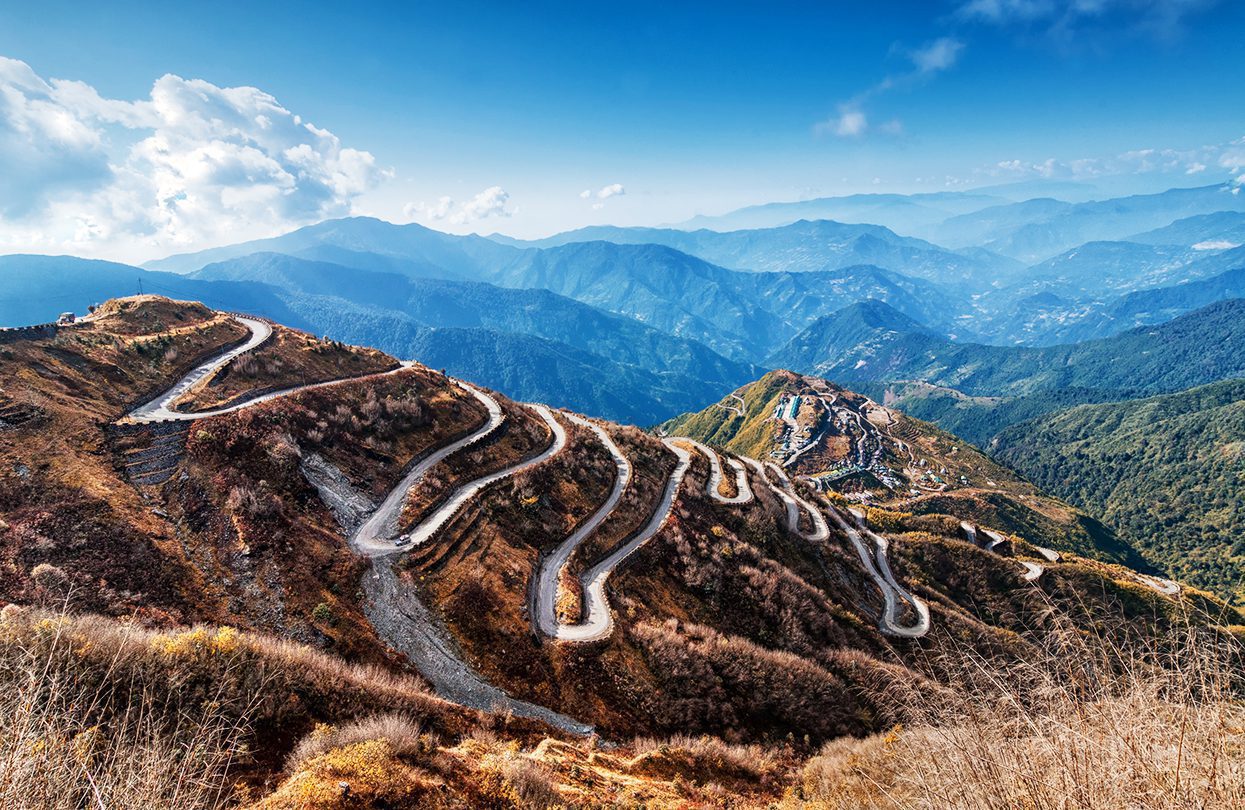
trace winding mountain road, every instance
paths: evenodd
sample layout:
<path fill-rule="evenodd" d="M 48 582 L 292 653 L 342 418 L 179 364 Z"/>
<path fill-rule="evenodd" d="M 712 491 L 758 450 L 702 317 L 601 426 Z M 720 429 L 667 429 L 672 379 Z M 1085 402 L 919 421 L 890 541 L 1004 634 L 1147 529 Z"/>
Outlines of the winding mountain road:
<path fill-rule="evenodd" d="M 264 321 L 243 316 L 233 316 L 235 320 L 250 330 L 250 335 L 245 342 L 202 363 L 181 379 L 172 387 L 152 400 L 137 407 L 128 414 L 129 421 L 141 423 L 164 421 L 191 421 L 219 414 L 238 410 L 262 400 L 258 398 L 211 411 L 188 414 L 173 410 L 172 405 L 198 383 L 237 357 L 265 343 L 273 333 L 271 325 Z M 269 399 L 285 392 L 274 392 L 265 396 Z"/>
<path fill-rule="evenodd" d="M 852 510 L 855 526 L 848 522 L 834 506 L 830 505 L 828 511 L 831 517 L 852 543 L 866 571 L 879 587 L 884 597 L 884 610 L 879 619 L 879 626 L 883 633 L 897 637 L 918 638 L 927 634 L 931 623 L 928 605 L 905 589 L 895 580 L 887 558 L 889 541 L 868 529 L 863 514 Z M 899 605 L 900 600 L 907 602 L 917 614 L 917 623 L 911 626 L 905 626 L 898 623 Z M 862 532 L 868 535 L 874 544 L 874 555 L 870 554 L 861 536 Z"/>
<path fill-rule="evenodd" d="M 1022 579 L 1030 582 L 1035 581 L 1042 576 L 1045 570 L 1043 566 L 1029 561 L 1018 561 L 1025 571 L 1022 575 Z"/>
<path fill-rule="evenodd" d="M 1045 571 L 1044 566 L 1029 561 L 1017 560 L 1016 562 L 1023 568 L 1022 580 L 1031 582 L 1035 581 L 1043 575 Z M 991 540 L 983 548 L 989 552 L 995 552 L 999 545 L 1006 542 L 1007 538 L 996 532 L 988 529 L 981 529 Z M 966 520 L 961 520 L 960 526 L 967 536 L 969 541 L 975 545 L 981 547 L 978 535 L 977 526 Z M 1059 559 L 1058 554 L 1052 551 L 1055 560 Z M 1041 552 L 1050 550 L 1036 547 Z"/>
<path fill-rule="evenodd" d="M 451 455 L 486 438 L 503 424 L 505 416 L 500 406 L 494 398 L 467 383 L 455 382 L 484 405 L 488 415 L 484 425 L 471 433 L 431 453 L 410 469 L 363 524 L 356 531 L 351 540 L 352 546 L 361 554 L 372 557 L 392 554 L 402 551 L 393 542 L 399 533 L 399 520 L 408 492 L 433 467 Z"/>
<path fill-rule="evenodd" d="M 733 393 L 727 396 L 739 402 L 738 406 L 723 404 L 721 402 L 715 403 L 718 407 L 728 411 L 740 417 L 744 417 L 745 415 L 743 408 L 747 406 L 744 400 L 737 395 Z"/>
<path fill-rule="evenodd" d="M 1038 546 L 1033 546 L 1048 562 L 1057 562 L 1061 559 L 1061 555 L 1058 552 L 1051 549 Z"/>
<path fill-rule="evenodd" d="M 426 542 L 452 518 L 460 509 L 486 487 L 542 463 L 562 451 L 567 444 L 566 431 L 547 406 L 539 404 L 531 404 L 551 432 L 552 438 L 549 446 L 538 455 L 522 460 L 503 469 L 478 478 L 460 486 L 446 501 L 431 514 L 422 519 L 419 523 L 403 536 L 403 548 L 419 546 Z"/>
<path fill-rule="evenodd" d="M 368 598 L 364 608 L 369 620 L 385 643 L 405 654 L 433 684 L 438 694 L 461 705 L 486 711 L 503 711 L 545 722 L 571 734 L 586 735 L 594 728 L 545 707 L 516 699 L 483 679 L 457 652 L 449 634 L 409 588 L 404 587 L 387 558 L 425 540 L 450 519 L 460 506 L 489 484 L 534 465 L 559 452 L 565 444 L 565 431 L 545 405 L 533 406 L 554 435 L 550 447 L 537 456 L 459 487 L 450 499 L 411 531 L 411 541 L 398 548 L 393 543 L 406 494 L 437 463 L 492 434 L 506 419 L 497 400 L 463 381 L 451 380 L 484 404 L 488 416 L 483 426 L 420 459 L 375 509 L 323 459 L 309 466 L 320 470 L 309 475 L 320 494 L 347 531 L 353 522 L 347 515 L 366 509 L 370 512 L 351 535 L 351 546 L 373 562 L 361 585 Z M 173 411 L 172 405 L 198 383 L 240 355 L 265 343 L 272 335 L 272 326 L 258 319 L 233 316 L 252 332 L 244 343 L 200 364 L 166 392 L 128 414 L 129 422 L 192 421 L 239 410 L 294 392 L 339 383 L 341 379 L 290 388 L 253 397 L 224 408 L 192 413 Z M 411 366 L 405 362 L 395 372 Z"/>
<path fill-rule="evenodd" d="M 584 620 L 579 623 L 570 625 L 555 623 L 556 629 L 551 635 L 563 641 L 588 642 L 606 638 L 612 633 L 614 620 L 605 591 L 606 582 L 615 569 L 633 553 L 659 532 L 670 514 L 680 485 L 691 463 L 691 454 L 670 439 L 664 439 L 666 446 L 678 456 L 678 462 L 668 481 L 661 500 L 647 524 L 627 541 L 580 576 L 583 593 Z"/>
<path fill-rule="evenodd" d="M 558 622 L 556 605 L 561 573 L 577 547 L 613 513 L 630 481 L 632 472 L 631 464 L 606 431 L 598 425 L 580 416 L 567 414 L 568 419 L 592 431 L 610 454 L 616 465 L 616 474 L 613 487 L 606 501 L 552 552 L 541 561 L 536 577 L 535 610 L 538 627 L 544 635 L 564 640 L 592 640 L 588 639 L 572 639 L 576 632 Z"/>
<path fill-rule="evenodd" d="M 782 468 L 772 462 L 765 462 L 764 466 L 754 459 L 744 458 L 764 480 L 769 483 L 771 490 L 786 504 L 788 529 L 810 542 L 825 542 L 829 537 L 829 529 L 824 517 L 819 509 L 795 493 L 792 483 Z M 799 527 L 799 516 L 802 507 L 809 516 L 813 527 L 812 532 L 806 532 Z M 776 487 L 768 478 L 765 471 L 766 466 L 773 471 L 782 485 Z"/>
<path fill-rule="evenodd" d="M 670 441 L 683 442 L 693 447 L 709 461 L 710 473 L 706 486 L 706 493 L 717 502 L 729 505 L 737 505 L 747 503 L 753 499 L 753 495 L 744 465 L 736 459 L 731 458 L 727 460 L 735 472 L 736 495 L 730 497 L 722 495 L 719 488 L 723 477 L 723 470 L 717 452 L 698 441 L 683 437 L 669 437 Z"/>
<path fill-rule="evenodd" d="M 273 334 L 272 325 L 259 319 L 236 315 L 234 319 L 248 328 L 252 332 L 245 342 L 202 363 L 178 381 L 173 387 L 129 412 L 122 421 L 134 424 L 144 424 L 175 421 L 190 422 L 237 411 L 284 396 L 303 391 L 334 385 L 355 377 L 349 377 L 293 386 L 256 395 L 226 406 L 203 411 L 183 412 L 174 409 L 175 403 L 201 381 L 207 378 L 239 356 L 264 344 Z M 403 361 L 399 367 L 379 374 L 391 374 L 410 367 L 412 363 Z"/>
<path fill-rule="evenodd" d="M 1181 592 L 1181 588 L 1179 584 L 1172 580 L 1144 575 L 1138 575 L 1142 582 L 1161 594 L 1169 596 L 1178 596 Z"/>

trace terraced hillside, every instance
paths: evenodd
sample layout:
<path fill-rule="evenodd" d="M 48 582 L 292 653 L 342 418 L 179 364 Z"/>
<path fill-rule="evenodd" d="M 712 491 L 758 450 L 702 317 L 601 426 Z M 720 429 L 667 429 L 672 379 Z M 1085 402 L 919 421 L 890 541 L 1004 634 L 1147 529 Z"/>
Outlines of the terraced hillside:
<path fill-rule="evenodd" d="M 1048 496 L 1029 482 L 964 441 L 929 424 L 822 379 L 781 370 L 769 374 L 702 411 L 676 418 L 661 426 L 661 431 L 692 437 L 746 455 L 771 460 L 824 493 L 834 492 L 862 506 L 919 514 L 940 513 L 986 522 L 1044 545 L 1146 569 L 1146 560 L 1095 519 Z"/>
<path fill-rule="evenodd" d="M 1068 627 L 1093 627 L 1122 652 L 1136 642 L 1162 646 L 1179 623 L 1226 639 L 1223 604 L 1212 597 L 1122 565 L 1097 525 L 945 435 L 819 380 L 773 374 L 713 407 L 743 426 L 738 444 L 706 413 L 685 419 L 685 436 L 655 434 L 503 397 L 423 367 L 348 348 L 347 372 L 375 368 L 379 373 L 289 386 L 295 361 L 267 324 L 160 298 L 113 302 L 85 325 L 0 345 L 4 413 L 23 413 L 0 429 L 0 593 L 7 602 L 132 618 L 174 638 L 187 623 L 210 622 L 289 640 L 355 663 L 374 664 L 374 678 L 419 678 L 464 713 L 434 723 L 437 738 L 409 749 L 441 752 L 418 780 L 442 780 L 477 804 L 458 775 L 498 749 L 456 748 L 452 736 L 491 725 L 525 745 L 541 734 L 565 741 L 594 732 L 614 742 L 640 735 L 705 734 L 766 746 L 767 756 L 791 759 L 843 735 L 884 732 L 919 708 L 944 705 L 975 680 L 955 663 L 966 651 L 1001 666 L 1040 662 Z M 342 722 L 347 706 L 330 711 L 276 713 L 265 721 L 263 754 L 245 759 L 263 792 L 290 775 L 268 806 L 299 806 L 302 784 L 335 787 L 342 763 L 304 768 L 308 748 L 281 762 L 318 718 Z M 169 407 L 198 381 L 236 377 L 228 368 L 265 349 L 289 359 L 251 367 L 273 374 L 207 412 Z M 603 783 L 616 800 L 627 799 L 627 761 L 599 760 Z M 186 640 L 188 654 L 217 655 L 235 630 Z M 850 486 L 810 485 L 804 476 L 854 465 Z M 654 765 L 653 773 L 672 783 L 701 767 L 690 753 L 684 765 Z M 755 768 L 739 770 L 740 791 L 777 792 Z M 800 433 L 823 430 L 837 441 L 801 453 Z M 562 763 L 581 755 L 550 742 Z M 887 498 L 891 477 L 908 489 Z M 570 776 L 559 790 L 585 789 Z"/>

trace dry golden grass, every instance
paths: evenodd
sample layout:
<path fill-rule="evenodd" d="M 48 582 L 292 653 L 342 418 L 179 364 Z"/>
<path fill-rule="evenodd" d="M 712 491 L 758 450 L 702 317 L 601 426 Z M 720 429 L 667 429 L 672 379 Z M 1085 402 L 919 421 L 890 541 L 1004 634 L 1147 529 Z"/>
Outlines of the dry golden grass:
<path fill-rule="evenodd" d="M 1079 640 L 1052 652 L 1049 661 L 1026 664 L 1005 672 L 967 654 L 962 663 L 967 679 L 982 686 L 970 688 L 957 710 L 863 740 L 837 740 L 808 762 L 786 797 L 791 805 L 833 808 L 947 808 L 957 810 L 991 810 L 995 808 L 1163 808 L 1212 810 L 1245 807 L 1245 705 L 1241 700 L 1241 650 L 1237 641 L 1221 636 L 1193 632 L 1173 649 L 1126 655 L 1108 645 L 1094 648 Z"/>
<path fill-rule="evenodd" d="M 207 810 L 226 806 L 229 793 L 226 782 L 229 765 L 246 751 L 240 732 L 249 708 L 225 694 L 214 695 L 196 714 L 164 712 L 155 685 L 141 681 L 125 684 L 133 689 L 118 705 L 111 677 L 98 681 L 79 677 L 57 664 L 63 652 L 73 656 L 75 647 L 90 643 L 70 619 L 45 615 L 35 619 L 10 606 L 0 621 L 4 652 L 0 665 L 0 808 L 55 808 L 172 807 Z M 110 659 L 102 661 L 107 676 L 125 670 L 124 647 L 114 646 Z"/>
<path fill-rule="evenodd" d="M 387 739 L 371 739 L 330 749 L 311 758 L 272 794 L 252 806 L 253 810 L 352 810 L 356 808 L 432 808 L 445 806 L 436 793 L 441 781 L 402 760 Z"/>
<path fill-rule="evenodd" d="M 628 771 L 634 773 L 671 776 L 681 772 L 684 777 L 698 776 L 703 783 L 722 779 L 745 780 L 760 784 L 775 774 L 780 768 L 779 759 L 774 752 L 759 745 L 734 745 L 712 736 L 676 735 L 666 739 L 641 738 L 633 742 L 634 758 L 628 762 Z"/>
<path fill-rule="evenodd" d="M 427 694 L 419 682 L 375 667 L 360 667 L 288 641 L 217 627 L 202 626 L 170 632 L 157 632 L 94 616 L 71 617 L 9 605 L 0 614 L 0 808 L 112 808 L 145 807 L 218 808 L 236 801 L 234 771 L 261 771 L 282 755 L 283 738 L 319 723 L 348 721 L 337 734 L 342 744 L 383 735 L 390 750 L 405 751 L 419 739 L 418 724 L 440 734 L 458 734 L 468 726 L 467 714 Z M 403 716 L 351 723 L 350 718 L 367 716 L 391 706 Z"/>
<path fill-rule="evenodd" d="M 388 743 L 393 754 L 397 756 L 413 756 L 424 752 L 435 743 L 422 736 L 422 726 L 410 717 L 399 713 L 386 713 L 357 720 L 340 727 L 321 725 L 301 740 L 287 760 L 287 771 L 297 771 L 305 762 L 330 750 L 372 740 L 383 740 Z"/>

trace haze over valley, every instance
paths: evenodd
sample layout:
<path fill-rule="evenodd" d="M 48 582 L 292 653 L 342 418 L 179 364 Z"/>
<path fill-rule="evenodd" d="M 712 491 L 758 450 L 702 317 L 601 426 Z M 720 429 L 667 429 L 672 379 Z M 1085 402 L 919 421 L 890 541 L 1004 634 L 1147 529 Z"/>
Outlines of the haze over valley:
<path fill-rule="evenodd" d="M 340 9 L 311 3 L 294 22 L 283 9 L 0 10 L 0 691 L 0 806 L 17 808 L 910 807 L 1236 808 L 1245 791 L 1245 131 L 1239 118 L 1241 8 L 1226 2 L 948 2 L 889 8 L 462 8 Z"/>

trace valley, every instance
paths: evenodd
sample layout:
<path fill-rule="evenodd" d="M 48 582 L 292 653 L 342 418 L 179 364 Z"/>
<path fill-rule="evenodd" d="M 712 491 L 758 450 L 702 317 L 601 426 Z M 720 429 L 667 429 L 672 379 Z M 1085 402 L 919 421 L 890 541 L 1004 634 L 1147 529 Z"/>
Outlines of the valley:
<path fill-rule="evenodd" d="M 99 520 L 132 521 L 130 539 L 107 561 L 52 540 L 6 546 L 13 590 L 44 600 L 45 566 L 69 582 L 103 575 L 129 589 L 106 601 L 70 596 L 71 604 L 108 613 L 137 606 L 154 623 L 225 620 L 246 632 L 279 634 L 334 654 L 422 674 L 441 697 L 474 711 L 497 711 L 574 738 L 591 732 L 615 739 L 641 734 L 707 733 L 760 742 L 796 722 L 816 740 L 877 730 L 898 719 L 883 694 L 896 688 L 943 689 L 939 649 L 969 626 L 982 653 L 1022 662 L 1043 644 L 1035 597 L 1079 619 L 1086 577 L 1156 633 L 1179 613 L 1212 616 L 1226 608 L 1205 594 L 1158 582 L 1101 527 L 995 465 L 968 444 L 825 381 L 778 371 L 663 429 L 663 437 L 506 397 L 424 368 L 345 347 L 373 366 L 372 374 L 302 383 L 316 358 L 289 328 L 151 296 L 108 303 L 88 322 L 7 345 L 5 391 L 13 391 L 17 372 L 35 388 L 39 418 L 116 448 L 87 461 L 20 424 L 1 432 L 6 533 L 12 538 L 45 537 L 52 514 L 13 498 L 25 468 L 59 499 L 91 480 L 129 492 L 98 501 Z M 202 348 L 154 355 L 160 387 L 120 388 L 106 397 L 59 386 L 82 372 L 38 377 L 49 357 L 76 369 L 79 346 L 166 346 L 167 334 Z M 231 405 L 187 411 L 250 354 L 268 351 L 281 361 L 252 367 L 252 394 L 230 392 Z M 145 432 L 160 450 L 158 476 L 121 459 Z M 822 696 L 853 694 L 851 710 L 822 716 L 801 695 L 810 688 Z M 721 710 L 707 715 L 692 711 L 708 687 Z M 151 589 L 165 572 L 179 571 L 162 594 Z M 1078 581 L 1076 602 L 1062 584 Z M 975 531 L 994 539 L 979 550 Z M 74 527 L 73 512 L 54 519 Z"/>
<path fill-rule="evenodd" d="M 1245 4 L 1214 0 L 955 0 L 899 4 L 386 4 L 73 4 L 0 3 L 0 810 L 1139 810 L 1237 810 L 1245 806 L 1245 144 L 1239 115 Z"/>

